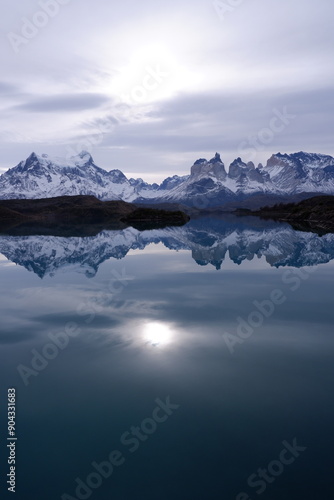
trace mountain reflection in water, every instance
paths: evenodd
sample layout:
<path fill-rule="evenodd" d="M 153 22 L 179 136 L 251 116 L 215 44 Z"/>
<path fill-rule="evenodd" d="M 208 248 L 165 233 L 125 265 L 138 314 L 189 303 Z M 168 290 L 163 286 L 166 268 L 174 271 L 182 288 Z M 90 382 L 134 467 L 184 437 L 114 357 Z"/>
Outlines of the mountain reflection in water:
<path fill-rule="evenodd" d="M 143 250 L 147 245 L 161 243 L 170 250 L 188 250 L 197 264 L 202 266 L 211 265 L 220 270 L 227 256 L 236 264 L 241 264 L 245 260 L 264 257 L 268 264 L 275 267 L 288 266 L 299 267 L 310 266 L 331 261 L 334 257 L 334 234 L 328 234 L 321 237 L 314 233 L 295 231 L 290 225 L 261 220 L 257 218 L 226 215 L 226 217 L 194 219 L 184 226 L 142 231 L 129 227 L 121 230 L 103 231 L 93 236 L 80 236 L 70 237 L 46 235 L 12 236 L 0 235 L 0 252 L 10 261 L 36 273 L 39 277 L 52 276 L 59 271 L 65 269 L 82 273 L 89 277 L 95 276 L 101 264 L 110 258 L 123 259 L 130 250 Z"/>

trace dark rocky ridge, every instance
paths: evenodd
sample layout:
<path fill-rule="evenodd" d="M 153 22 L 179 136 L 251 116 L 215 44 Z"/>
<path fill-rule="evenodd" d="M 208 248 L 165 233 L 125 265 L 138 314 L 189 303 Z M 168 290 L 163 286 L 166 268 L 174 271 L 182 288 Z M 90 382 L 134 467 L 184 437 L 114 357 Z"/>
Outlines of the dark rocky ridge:
<path fill-rule="evenodd" d="M 189 216 L 180 211 L 173 211 L 151 208 L 140 208 L 133 204 L 121 201 L 101 201 L 93 196 L 83 196 L 79 195 L 40 199 L 30 199 L 0 200 L 0 231 L 12 230 L 20 228 L 29 232 L 29 228 L 37 227 L 44 232 L 51 228 L 62 227 L 63 229 L 75 226 L 89 226 L 98 225 L 105 229 L 117 229 L 131 225 L 135 227 L 139 225 L 144 229 L 148 229 L 152 227 L 164 227 L 170 225 L 182 225 L 189 221 Z"/>
<path fill-rule="evenodd" d="M 289 222 L 295 229 L 315 232 L 319 234 L 334 233 L 334 196 L 325 196 L 316 196 L 296 203 L 278 204 L 269 207 L 267 206 L 263 207 L 258 210 L 254 210 L 240 209 L 235 212 L 239 215 L 256 215 L 262 218 Z"/>

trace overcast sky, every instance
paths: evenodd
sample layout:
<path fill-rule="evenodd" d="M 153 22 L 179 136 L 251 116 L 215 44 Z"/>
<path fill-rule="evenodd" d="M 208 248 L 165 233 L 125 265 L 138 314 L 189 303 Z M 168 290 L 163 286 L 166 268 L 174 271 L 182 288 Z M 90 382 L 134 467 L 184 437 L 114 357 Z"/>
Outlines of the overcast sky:
<path fill-rule="evenodd" d="M 220 0 L 179 0 L 173 3 L 160 0 L 124 0 L 117 2 L 100 0 L 1 0 L 0 145 L 1 149 L 0 168 L 2 172 L 18 163 L 32 152 L 61 156 L 71 156 L 83 149 L 90 151 L 96 163 L 107 170 L 119 168 L 127 175 L 158 181 L 172 174 L 186 174 L 197 157 L 211 158 L 217 150 L 227 166 L 238 156 L 256 163 L 265 161 L 272 153 L 304 151 L 334 154 L 333 136 L 334 36 L 333 24 L 334 0 Z"/>

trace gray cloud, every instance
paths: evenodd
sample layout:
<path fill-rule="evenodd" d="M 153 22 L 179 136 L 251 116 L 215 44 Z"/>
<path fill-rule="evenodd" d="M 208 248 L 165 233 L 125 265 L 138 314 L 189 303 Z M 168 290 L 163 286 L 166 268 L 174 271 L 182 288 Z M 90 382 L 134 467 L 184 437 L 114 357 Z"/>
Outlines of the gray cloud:
<path fill-rule="evenodd" d="M 261 92 L 249 94 L 205 93 L 178 97 L 160 104 L 149 116 L 156 121 L 149 121 L 145 123 L 120 125 L 114 128 L 113 132 L 105 137 L 104 145 L 152 150 L 159 158 L 159 153 L 171 151 L 182 153 L 193 152 L 196 160 L 196 153 L 201 154 L 207 152 L 213 153 L 217 150 L 227 153 L 227 161 L 232 161 L 233 157 L 238 156 L 238 145 L 250 136 L 255 136 L 263 129 L 268 127 L 274 114 L 274 109 L 284 114 L 284 110 L 295 117 L 290 124 L 274 136 L 271 144 L 263 148 L 263 155 L 258 158 L 260 162 L 269 152 L 304 150 L 308 150 L 310 146 L 317 152 L 333 153 L 332 142 L 332 132 L 334 124 L 334 96 L 331 89 L 297 92 L 292 92 L 281 95 Z"/>
<path fill-rule="evenodd" d="M 18 90 L 18 86 L 15 84 L 10 83 L 2 81 L 0 81 L 0 94 L 3 95 L 10 95 L 16 93 Z"/>
<path fill-rule="evenodd" d="M 35 99 L 33 98 L 27 102 L 16 106 L 16 109 L 24 111 L 43 113 L 45 113 L 80 111 L 97 108 L 109 100 L 107 96 L 101 94 L 87 93 L 83 93 L 79 94 L 72 94 L 55 95 L 47 97 Z"/>

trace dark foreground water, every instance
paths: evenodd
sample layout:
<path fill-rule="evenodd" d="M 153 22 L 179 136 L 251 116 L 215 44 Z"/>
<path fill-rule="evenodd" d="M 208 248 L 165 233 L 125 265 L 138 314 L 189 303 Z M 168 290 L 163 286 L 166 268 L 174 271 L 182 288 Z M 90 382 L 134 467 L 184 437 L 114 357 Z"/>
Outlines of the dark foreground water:
<path fill-rule="evenodd" d="M 333 499 L 334 344 L 333 319 L 334 234 L 321 237 L 311 233 L 295 232 L 287 225 L 231 218 L 193 221 L 183 228 L 139 232 L 131 228 L 117 232 L 104 232 L 94 237 L 0 236 L 1 316 L 1 454 L 1 497 L 29 500 L 82 499 L 121 500 L 257 500 Z M 7 402 L 7 388 L 16 388 L 16 495 L 7 492 Z"/>

